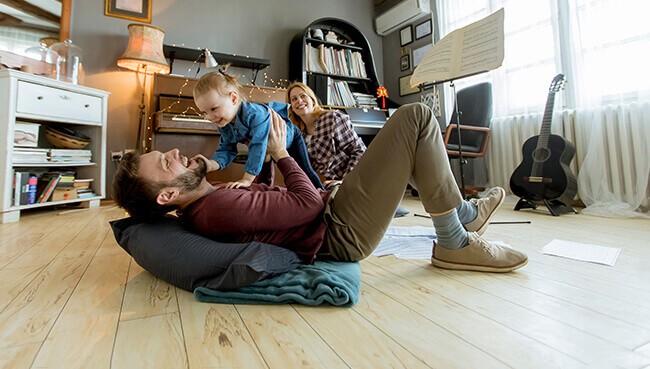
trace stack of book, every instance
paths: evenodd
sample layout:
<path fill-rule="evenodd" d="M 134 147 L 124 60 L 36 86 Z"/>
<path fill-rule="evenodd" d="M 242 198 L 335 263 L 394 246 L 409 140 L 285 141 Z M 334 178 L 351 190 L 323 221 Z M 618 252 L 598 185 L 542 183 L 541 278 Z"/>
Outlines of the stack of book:
<path fill-rule="evenodd" d="M 75 171 L 65 171 L 63 172 L 47 172 L 42 174 L 39 180 L 39 186 L 38 195 L 36 201 L 38 203 L 44 203 L 50 201 L 59 201 L 73 199 L 77 198 L 77 193 L 74 187 Z"/>
<path fill-rule="evenodd" d="M 12 162 L 15 164 L 45 163 L 48 163 L 48 157 L 49 149 L 33 148 L 22 148 L 14 147 L 12 155 Z"/>
<path fill-rule="evenodd" d="M 50 162 L 65 163 L 90 163 L 92 156 L 91 150 L 77 149 L 79 150 L 71 149 L 51 149 L 49 153 L 49 158 Z"/>
<path fill-rule="evenodd" d="M 81 199 L 89 198 L 97 196 L 94 192 L 90 187 L 90 185 L 93 180 L 94 179 L 75 179 L 74 182 L 74 186 L 76 189 L 78 198 Z"/>
<path fill-rule="evenodd" d="M 75 172 L 59 172 L 59 180 L 52 194 L 50 201 L 60 201 L 73 199 L 77 199 L 77 190 L 74 186 Z"/>
<path fill-rule="evenodd" d="M 377 100 L 375 96 L 368 94 L 361 93 L 357 92 L 352 92 L 352 94 L 356 103 L 356 106 L 361 107 L 370 107 L 372 108 L 377 107 Z"/>

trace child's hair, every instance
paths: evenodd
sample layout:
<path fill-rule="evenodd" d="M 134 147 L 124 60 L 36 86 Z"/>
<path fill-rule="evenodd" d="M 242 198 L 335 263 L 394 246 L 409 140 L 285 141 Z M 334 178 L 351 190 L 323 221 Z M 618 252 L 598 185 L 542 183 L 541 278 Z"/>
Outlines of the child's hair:
<path fill-rule="evenodd" d="M 241 90 L 242 86 L 235 76 L 226 73 L 224 70 L 220 69 L 219 71 L 210 72 L 202 76 L 198 81 L 193 90 L 193 96 L 196 97 L 201 96 L 212 90 L 217 90 L 219 94 L 225 96 L 229 94 L 230 92 L 235 91 L 241 96 Z"/>
<path fill-rule="evenodd" d="M 314 108 L 313 113 L 316 118 L 319 117 L 327 112 L 320 104 L 318 99 L 315 95 L 314 91 L 310 87 L 305 84 L 301 82 L 295 82 L 287 87 L 286 102 L 291 105 L 291 99 L 290 94 L 293 89 L 298 87 L 303 89 L 306 94 L 312 99 L 314 104 Z M 289 109 L 288 116 L 292 123 L 296 125 L 300 130 L 302 132 L 306 134 L 306 125 L 300 117 L 290 108 Z"/>

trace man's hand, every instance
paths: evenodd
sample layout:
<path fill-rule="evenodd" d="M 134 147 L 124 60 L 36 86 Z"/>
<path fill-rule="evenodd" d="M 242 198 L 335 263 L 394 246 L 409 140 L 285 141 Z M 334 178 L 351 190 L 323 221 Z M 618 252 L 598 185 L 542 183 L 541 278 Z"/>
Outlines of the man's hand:
<path fill-rule="evenodd" d="M 196 160 L 194 161 L 203 160 L 206 164 L 206 168 L 207 172 L 216 171 L 221 169 L 219 164 L 215 161 L 207 158 L 201 154 L 198 154 L 191 158 L 191 160 Z"/>
<path fill-rule="evenodd" d="M 271 124 L 267 146 L 267 152 L 276 162 L 281 159 L 289 155 L 286 149 L 286 124 L 280 115 L 271 109 L 269 109 L 271 117 Z"/>

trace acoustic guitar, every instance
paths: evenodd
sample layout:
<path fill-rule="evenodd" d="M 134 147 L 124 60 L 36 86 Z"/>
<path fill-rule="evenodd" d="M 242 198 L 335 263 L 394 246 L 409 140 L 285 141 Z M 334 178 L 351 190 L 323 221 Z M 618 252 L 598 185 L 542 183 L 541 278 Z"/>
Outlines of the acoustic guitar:
<path fill-rule="evenodd" d="M 522 147 L 523 155 L 523 161 L 515 170 L 510 179 L 510 188 L 515 195 L 521 198 L 513 210 L 518 210 L 522 208 L 536 208 L 535 202 L 543 202 L 552 214 L 556 216 L 563 212 L 574 211 L 570 205 L 577 192 L 577 181 L 569 166 L 575 152 L 574 144 L 560 136 L 550 133 L 555 97 L 556 93 L 564 88 L 565 78 L 564 74 L 558 74 L 552 81 L 550 85 L 542 124 L 539 135 L 529 138 Z"/>

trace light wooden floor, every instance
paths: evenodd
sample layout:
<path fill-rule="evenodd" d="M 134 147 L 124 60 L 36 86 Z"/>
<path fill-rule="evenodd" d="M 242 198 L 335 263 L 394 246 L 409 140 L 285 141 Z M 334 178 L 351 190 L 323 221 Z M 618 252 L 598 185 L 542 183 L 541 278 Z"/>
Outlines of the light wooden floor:
<path fill-rule="evenodd" d="M 108 204 L 99 209 L 63 213 L 59 210 L 23 213 L 20 222 L 0 226 L 0 368 L 175 368 L 409 368 L 650 368 L 650 221 L 601 219 L 580 215 L 549 216 L 545 211 L 512 212 L 514 200 L 510 199 L 496 217 L 495 221 L 532 220 L 532 225 L 492 225 L 485 234 L 488 239 L 503 240 L 527 252 L 531 262 L 520 271 L 504 275 L 438 270 L 425 261 L 406 261 L 389 257 L 368 259 L 362 263 L 362 297 L 354 308 L 275 306 L 216 305 L 196 302 L 190 293 L 174 288 L 143 271 L 115 242 L 107 221 L 122 217 L 124 213 Z M 614 268 L 542 255 L 537 250 L 554 238 L 622 248 L 620 257 Z M 408 197 L 403 201 L 412 214 L 394 221 L 394 225 L 431 225 L 430 220 L 413 216 L 412 212 L 424 213 L 418 201 Z"/>

